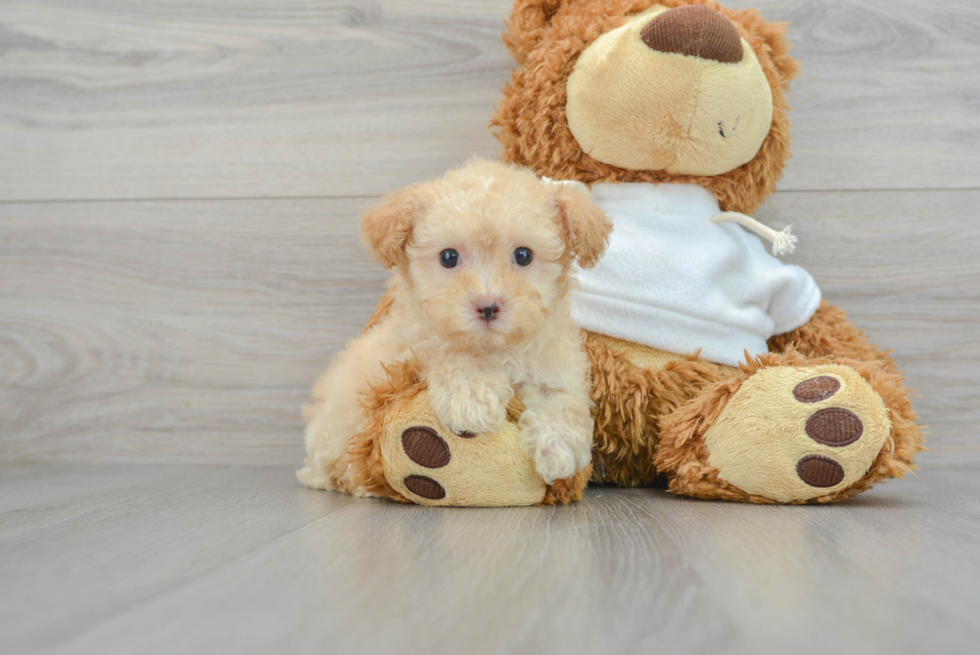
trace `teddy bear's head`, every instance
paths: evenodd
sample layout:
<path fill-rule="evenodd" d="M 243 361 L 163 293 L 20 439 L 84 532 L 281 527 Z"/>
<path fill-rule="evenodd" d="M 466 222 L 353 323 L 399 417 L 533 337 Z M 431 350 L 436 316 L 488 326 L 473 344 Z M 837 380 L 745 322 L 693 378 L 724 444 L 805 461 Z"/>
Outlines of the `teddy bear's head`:
<path fill-rule="evenodd" d="M 734 11 L 707 0 L 516 0 L 504 39 L 519 64 L 493 119 L 507 161 L 528 166 L 540 175 L 586 182 L 691 182 L 710 189 L 719 200 L 723 210 L 751 213 L 773 192 L 789 155 L 790 144 L 785 91 L 799 65 L 789 55 L 784 26 L 767 22 L 757 10 Z"/>

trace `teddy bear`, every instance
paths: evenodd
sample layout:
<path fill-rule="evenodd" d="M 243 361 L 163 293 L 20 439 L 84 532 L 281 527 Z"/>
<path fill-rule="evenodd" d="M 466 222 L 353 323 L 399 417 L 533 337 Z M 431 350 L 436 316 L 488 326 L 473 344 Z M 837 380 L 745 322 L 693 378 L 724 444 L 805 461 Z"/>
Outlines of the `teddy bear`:
<path fill-rule="evenodd" d="M 569 478 L 545 484 L 523 446 L 518 423 L 523 407 L 513 400 L 505 424 L 483 435 L 454 434 L 441 425 L 429 406 L 417 362 L 397 362 L 364 400 L 375 420 L 348 445 L 353 486 L 344 491 L 430 505 L 519 505 L 578 501 L 588 485 L 665 486 L 673 494 L 704 499 L 783 504 L 834 503 L 911 471 L 924 439 L 902 375 L 892 357 L 872 344 L 841 310 L 826 301 L 809 273 L 778 259 L 796 245 L 792 233 L 768 228 L 750 216 L 774 191 L 791 151 L 786 89 L 798 70 L 782 25 L 769 22 L 756 10 L 734 10 L 707 0 L 516 0 L 503 39 L 518 64 L 491 121 L 507 163 L 525 166 L 550 183 L 588 188 L 594 201 L 612 218 L 614 227 L 606 254 L 593 269 L 584 272 L 572 307 L 590 363 L 594 424 L 593 462 Z M 383 319 L 391 303 L 384 297 L 367 327 Z M 424 454 L 444 454 L 434 462 Z"/>

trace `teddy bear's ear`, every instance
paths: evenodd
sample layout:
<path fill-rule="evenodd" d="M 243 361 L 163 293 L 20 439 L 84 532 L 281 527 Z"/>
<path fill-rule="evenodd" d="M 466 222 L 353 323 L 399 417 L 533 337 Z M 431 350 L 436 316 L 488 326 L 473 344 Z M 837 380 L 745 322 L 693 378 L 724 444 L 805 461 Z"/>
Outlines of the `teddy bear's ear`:
<path fill-rule="evenodd" d="M 519 64 L 523 64 L 527 56 L 541 40 L 549 28 L 551 19 L 557 12 L 565 0 L 515 0 L 514 6 L 510 18 L 504 22 L 508 31 L 504 33 L 503 39 L 508 49 Z"/>
<path fill-rule="evenodd" d="M 605 252 L 613 226 L 612 222 L 599 207 L 592 202 L 587 193 L 566 183 L 555 191 L 561 223 L 562 235 L 568 248 L 574 252 L 579 265 L 583 268 L 592 268 Z"/>
<path fill-rule="evenodd" d="M 363 245 L 369 250 L 378 262 L 388 269 L 395 267 L 400 262 L 412 233 L 414 223 L 422 211 L 421 194 L 421 185 L 415 184 L 391 194 L 378 203 L 367 209 L 360 219 Z"/>

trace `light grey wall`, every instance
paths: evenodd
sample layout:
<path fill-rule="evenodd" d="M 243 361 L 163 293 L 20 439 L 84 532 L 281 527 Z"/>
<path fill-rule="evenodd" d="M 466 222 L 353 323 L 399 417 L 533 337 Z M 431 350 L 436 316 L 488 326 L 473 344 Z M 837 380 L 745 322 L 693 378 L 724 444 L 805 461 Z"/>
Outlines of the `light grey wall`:
<path fill-rule="evenodd" d="M 196 3 L 35 0 L 0 7 L 0 460 L 125 461 L 264 464 L 297 463 L 302 455 L 300 406 L 312 381 L 337 347 L 356 334 L 380 294 L 385 274 L 357 248 L 357 214 L 379 194 L 439 173 L 475 153 L 494 158 L 500 151 L 485 125 L 513 64 L 499 37 L 509 0 L 279 3 L 266 0 L 203 0 Z M 883 346 L 894 348 L 921 400 L 917 404 L 932 433 L 926 467 L 980 460 L 980 328 L 980 7 L 970 0 L 869 2 L 771 1 L 730 3 L 761 8 L 770 19 L 787 20 L 805 72 L 793 87 L 794 156 L 778 195 L 758 216 L 774 227 L 792 223 L 801 243 L 791 260 L 811 269 L 830 300 L 844 307 Z"/>

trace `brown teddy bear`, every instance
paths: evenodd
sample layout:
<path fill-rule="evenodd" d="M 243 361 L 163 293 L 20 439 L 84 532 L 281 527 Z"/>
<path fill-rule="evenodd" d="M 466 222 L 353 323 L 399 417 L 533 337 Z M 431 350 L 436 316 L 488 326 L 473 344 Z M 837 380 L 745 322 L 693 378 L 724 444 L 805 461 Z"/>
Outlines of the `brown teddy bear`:
<path fill-rule="evenodd" d="M 789 155 L 790 141 L 785 92 L 799 65 L 789 54 L 783 26 L 767 22 L 757 10 L 734 11 L 707 0 L 516 0 L 504 39 L 518 63 L 493 120 L 507 162 L 523 165 L 559 184 L 589 185 L 593 199 L 615 222 L 605 259 L 583 275 L 573 314 L 586 333 L 585 347 L 591 363 L 595 423 L 593 464 L 571 478 L 546 486 L 523 449 L 516 421 L 523 407 L 515 400 L 503 429 L 469 439 L 443 429 L 428 406 L 416 363 L 398 363 L 366 402 L 376 410 L 374 423 L 349 444 L 353 485 L 341 490 L 425 504 L 500 505 L 565 502 L 580 498 L 588 482 L 632 486 L 665 482 L 673 494 L 760 503 L 825 503 L 841 500 L 914 469 L 913 458 L 923 447 L 922 433 L 895 361 L 870 343 L 839 309 L 825 302 L 807 271 L 781 263 L 775 256 L 790 251 L 796 238 L 767 228 L 748 216 L 773 192 Z M 420 441 L 448 455 L 435 468 L 418 456 Z M 370 324 L 383 319 L 389 302 L 384 298 Z M 771 255 L 759 237 L 772 242 Z"/>

